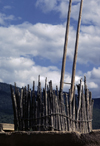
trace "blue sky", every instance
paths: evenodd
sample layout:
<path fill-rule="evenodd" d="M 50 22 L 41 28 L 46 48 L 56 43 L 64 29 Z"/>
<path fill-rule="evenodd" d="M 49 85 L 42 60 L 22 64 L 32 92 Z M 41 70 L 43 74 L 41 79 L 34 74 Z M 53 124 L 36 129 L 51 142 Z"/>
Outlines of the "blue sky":
<path fill-rule="evenodd" d="M 60 84 L 60 78 L 62 61 L 62 57 L 64 44 L 66 23 L 67 18 L 68 4 L 69 0 L 20 0 L 22 1 L 14 0 L 0 0 L 0 82 L 4 82 L 13 84 L 15 82 L 21 87 L 26 85 L 29 83 L 32 88 L 33 79 L 37 82 L 38 75 L 41 75 L 42 88 L 44 85 L 44 81 L 47 76 L 48 79 L 48 83 L 51 79 L 53 82 L 53 87 Z M 97 98 L 100 97 L 100 0 L 84 0 L 83 5 L 82 20 L 80 33 L 78 55 L 77 61 L 76 76 L 75 80 L 77 85 L 82 77 L 83 79 L 86 74 L 88 87 L 92 92 L 93 98 Z M 75 45 L 77 23 L 79 11 L 80 0 L 73 0 L 72 7 L 70 28 L 69 35 L 66 66 L 65 78 L 65 82 L 71 82 L 71 76 L 72 68 L 73 56 Z M 64 89 L 66 92 L 71 87 L 66 85 L 65 84 Z"/>

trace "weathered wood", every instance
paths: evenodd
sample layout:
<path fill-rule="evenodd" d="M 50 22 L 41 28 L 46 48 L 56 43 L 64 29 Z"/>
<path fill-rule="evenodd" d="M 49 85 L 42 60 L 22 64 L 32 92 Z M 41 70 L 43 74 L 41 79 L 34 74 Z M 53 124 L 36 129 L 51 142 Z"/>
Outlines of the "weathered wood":
<path fill-rule="evenodd" d="M 72 116 L 73 120 L 72 123 L 72 131 L 75 131 L 76 130 L 75 119 L 76 119 L 75 114 L 75 87 L 74 85 L 74 90 L 73 103 L 73 112 Z"/>
<path fill-rule="evenodd" d="M 68 127 L 68 131 L 70 131 L 70 115 L 69 117 L 70 113 L 69 108 L 68 97 L 66 93 L 66 106 L 67 118 Z"/>
<path fill-rule="evenodd" d="M 70 123 L 69 131 L 72 131 L 72 107 L 71 94 L 71 89 L 69 89 L 69 111 Z"/>
<path fill-rule="evenodd" d="M 48 104 L 47 95 L 47 77 L 45 80 L 45 122 L 46 128 L 45 126 L 46 130 L 48 126 L 48 121 L 47 117 L 48 111 L 47 102 Z"/>
<path fill-rule="evenodd" d="M 4 131 L 2 132 L 6 131 L 4 132 L 8 131 L 6 132 L 10 131 L 8 132 L 13 132 L 14 130 L 14 124 L 4 123 L 0 123 L 0 132 Z"/>
<path fill-rule="evenodd" d="M 84 102 L 84 108 L 85 120 L 86 121 L 85 124 L 85 133 L 88 133 L 88 129 L 87 116 L 87 104 L 86 106 L 87 102 L 87 98 L 86 100 L 87 96 L 87 92 L 86 94 L 87 90 L 86 80 L 86 76 L 84 76 L 84 96 L 85 94 L 84 100 L 85 104 Z"/>
<path fill-rule="evenodd" d="M 75 49 L 74 56 L 73 65 L 72 72 L 71 85 L 71 102 L 73 100 L 73 96 L 74 88 L 75 80 L 76 66 L 77 56 L 78 50 L 79 36 L 80 29 L 81 19 L 82 12 L 83 0 L 81 0 L 80 7 L 79 16 L 77 30 L 76 38 Z"/>
<path fill-rule="evenodd" d="M 80 127 L 79 129 L 80 125 L 80 123 L 78 122 L 80 119 L 80 115 L 81 103 L 81 96 L 82 84 L 82 80 L 81 78 L 79 86 L 76 86 L 79 88 L 78 91 L 79 89 L 78 98 L 79 103 L 77 104 L 79 104 L 77 112 L 77 131 L 79 131 Z"/>
<path fill-rule="evenodd" d="M 19 91 L 15 83 L 15 94 L 11 86 L 11 94 L 13 106 L 14 114 L 14 118 L 15 130 L 23 130 L 28 131 L 26 130 L 42 131 L 46 130 L 47 131 L 55 131 L 53 130 L 62 131 L 78 131 L 82 133 L 86 133 L 91 132 L 92 128 L 92 116 L 93 104 L 91 92 L 87 89 L 86 80 L 84 80 L 85 88 L 84 90 L 82 84 L 82 80 L 81 78 L 80 83 L 77 87 L 78 92 L 77 105 L 76 103 L 75 86 L 74 89 L 73 100 L 71 103 L 71 88 L 69 91 L 69 97 L 65 92 L 65 95 L 61 92 L 58 91 L 58 87 L 56 87 L 56 93 L 52 86 L 52 81 L 49 82 L 49 87 L 47 84 L 47 78 L 45 81 L 45 89 L 43 89 L 43 94 L 41 88 L 40 75 L 38 79 L 37 94 L 35 94 L 35 82 L 33 82 L 33 86 L 32 95 L 31 93 L 31 89 L 29 89 L 29 84 L 26 89 L 26 86 Z"/>
<path fill-rule="evenodd" d="M 70 22 L 70 18 L 71 10 L 72 0 L 70 0 L 69 3 L 68 13 L 67 20 L 66 31 L 65 36 L 65 40 L 64 49 L 63 56 L 62 67 L 61 74 L 60 87 L 60 92 L 64 91 L 63 90 L 63 86 L 64 82 L 63 84 L 64 80 L 65 67 L 66 61 L 67 48 L 68 42 L 68 38 L 69 30 Z"/>
<path fill-rule="evenodd" d="M 12 102 L 14 115 L 14 129 L 15 131 L 18 130 L 18 118 L 17 109 L 17 105 L 15 95 L 11 85 L 10 84 L 11 94 Z"/>
<path fill-rule="evenodd" d="M 33 81 L 33 85 L 32 98 L 32 130 L 35 130 L 35 125 L 34 127 L 35 123 L 35 81 Z"/>
<path fill-rule="evenodd" d="M 20 130 L 23 130 L 23 89 L 22 87 L 21 92 L 20 105 L 20 111 L 21 121 L 21 125 Z"/>

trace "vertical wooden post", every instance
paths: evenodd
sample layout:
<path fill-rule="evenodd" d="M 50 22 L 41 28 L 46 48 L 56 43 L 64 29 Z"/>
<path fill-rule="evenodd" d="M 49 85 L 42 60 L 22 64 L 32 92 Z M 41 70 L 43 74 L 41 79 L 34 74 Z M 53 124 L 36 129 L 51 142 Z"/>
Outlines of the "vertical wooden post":
<path fill-rule="evenodd" d="M 65 67 L 66 61 L 67 48 L 68 42 L 68 36 L 69 32 L 70 18 L 71 10 L 72 0 L 69 1 L 69 6 L 67 20 L 66 31 L 65 36 L 65 40 L 64 49 L 63 56 L 62 67 L 61 74 L 60 87 L 60 92 L 64 91 L 63 90 L 63 86 L 64 82 L 63 84 L 64 80 Z"/>
<path fill-rule="evenodd" d="M 82 119 L 81 124 L 81 130 L 83 134 L 84 132 L 85 127 L 84 124 L 85 124 L 84 121 L 84 112 L 85 114 L 84 105 L 84 97 L 83 84 L 82 87 L 82 92 L 81 99 L 82 97 L 81 101 L 82 105 L 81 104 L 82 114 L 81 121 Z"/>
<path fill-rule="evenodd" d="M 33 81 L 33 85 L 32 98 L 32 130 L 35 130 L 35 81 Z"/>
<path fill-rule="evenodd" d="M 72 108 L 71 95 L 71 89 L 69 89 L 69 113 L 70 117 L 69 115 L 70 119 L 70 126 L 69 131 L 72 131 Z"/>
<path fill-rule="evenodd" d="M 48 107 L 47 102 L 48 104 L 47 97 L 47 77 L 45 80 L 45 127 L 47 131 L 48 123 L 48 117 L 47 119 L 48 111 Z"/>
<path fill-rule="evenodd" d="M 92 94 L 93 93 L 89 92 L 89 101 L 90 99 L 89 104 L 89 121 L 90 133 L 92 130 L 92 109 L 93 105 L 92 98 Z"/>
<path fill-rule="evenodd" d="M 86 80 L 86 76 L 84 76 L 84 95 L 85 93 L 84 102 L 84 112 L 85 116 L 84 114 L 85 118 L 84 116 L 85 120 L 85 132 L 83 133 L 87 133 L 88 132 L 88 128 L 87 117 L 87 89 Z"/>
<path fill-rule="evenodd" d="M 67 131 L 69 131 L 70 124 L 69 115 L 69 109 L 68 100 L 68 96 L 66 92 L 65 96 L 65 100 L 66 104 L 65 102 L 66 106 L 66 110 L 67 120 Z"/>
<path fill-rule="evenodd" d="M 83 0 L 81 0 L 80 9 L 78 23 L 77 31 L 76 38 L 75 48 L 74 57 L 73 64 L 72 73 L 71 86 L 71 102 L 73 98 L 74 87 L 75 79 L 76 65 L 77 57 L 78 50 L 79 36 L 80 29 L 81 19 L 82 12 Z"/>
<path fill-rule="evenodd" d="M 12 88 L 12 85 L 10 85 L 11 93 L 12 102 L 14 115 L 14 130 L 16 131 L 18 127 L 18 119 L 17 108 L 17 104 L 14 92 Z"/>
<path fill-rule="evenodd" d="M 75 121 L 75 85 L 74 87 L 74 92 L 73 105 L 73 119 L 72 124 L 73 122 L 72 127 L 73 125 L 72 130 L 75 131 L 76 129 L 75 124 L 76 126 Z"/>
<path fill-rule="evenodd" d="M 37 122 L 38 124 L 37 120 L 38 116 L 38 102 L 36 100 L 35 104 L 36 102 L 35 113 L 35 130 L 38 131 L 38 127 Z"/>
<path fill-rule="evenodd" d="M 59 132 L 61 130 L 60 117 L 60 106 L 59 93 L 57 85 L 56 87 L 57 97 L 56 98 L 57 108 L 56 112 L 57 110 L 57 116 L 58 122 L 56 122 L 57 124 L 57 128 Z"/>
<path fill-rule="evenodd" d="M 77 113 L 77 131 L 79 131 L 79 127 L 80 125 L 78 121 L 80 119 L 79 115 L 80 116 L 81 103 L 81 95 L 82 83 L 82 78 L 80 81 L 79 90 L 79 94 L 78 92 L 79 95 L 78 96 L 79 100 L 78 98 L 79 103 Z"/>
<path fill-rule="evenodd" d="M 23 98 L 23 87 L 21 90 L 21 94 L 20 105 L 20 109 L 21 121 L 21 130 L 23 130 L 23 102 L 22 104 Z"/>

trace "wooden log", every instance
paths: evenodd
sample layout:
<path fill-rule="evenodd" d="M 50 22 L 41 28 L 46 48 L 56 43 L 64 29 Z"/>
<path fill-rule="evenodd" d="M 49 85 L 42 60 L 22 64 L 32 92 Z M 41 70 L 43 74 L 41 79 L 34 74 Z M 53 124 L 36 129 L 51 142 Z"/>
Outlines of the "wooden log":
<path fill-rule="evenodd" d="M 83 133 L 86 133 L 87 122 L 85 121 L 87 120 L 86 117 L 86 109 L 85 96 L 83 89 L 83 86 L 82 89 L 82 98 L 83 108 L 83 112 L 82 110 L 83 114 L 83 122 L 84 120 L 83 125 Z"/>
<path fill-rule="evenodd" d="M 35 131 L 39 130 L 38 129 L 38 125 L 37 127 L 38 122 L 37 124 L 38 112 L 38 102 L 36 100 L 36 104 L 35 111 L 36 109 L 35 114 Z"/>
<path fill-rule="evenodd" d="M 30 130 L 32 126 L 32 122 L 31 117 L 32 119 L 31 114 L 32 116 L 31 111 L 32 113 L 31 109 L 31 105 L 32 107 L 31 102 L 31 89 L 29 88 L 29 84 L 28 86 L 28 129 Z"/>
<path fill-rule="evenodd" d="M 40 103 L 39 92 L 37 95 L 36 101 L 38 102 L 36 103 L 37 105 L 36 104 L 37 111 L 36 115 L 37 113 L 37 119 L 36 122 L 37 120 L 36 126 L 37 124 L 37 131 L 39 131 L 39 119 L 40 121 L 39 116 L 40 116 L 39 113 Z M 37 88 L 39 88 L 38 86 Z"/>
<path fill-rule="evenodd" d="M 59 92 L 60 99 L 59 100 L 59 120 L 60 124 L 59 122 L 60 127 L 60 131 L 62 131 L 62 122 L 61 109 L 61 104 L 62 98 L 62 94 L 61 93 L 63 92 Z"/>
<path fill-rule="evenodd" d="M 51 128 L 51 102 L 50 93 L 51 95 L 50 89 L 51 91 L 50 87 L 50 83 L 49 81 L 48 92 L 48 129 L 50 132 Z"/>
<path fill-rule="evenodd" d="M 69 111 L 70 123 L 69 131 L 72 131 L 72 107 L 71 94 L 71 89 L 69 89 Z"/>
<path fill-rule="evenodd" d="M 42 107 L 41 94 L 41 82 L 39 85 L 39 91 L 40 89 L 39 93 L 40 92 L 38 100 L 38 123 L 39 127 L 38 128 L 39 132 L 41 129 L 41 117 L 42 111 Z"/>
<path fill-rule="evenodd" d="M 67 131 L 67 124 L 66 111 L 66 98 L 65 100 L 66 95 L 64 93 L 63 100 L 63 109 L 64 121 L 64 131 Z"/>
<path fill-rule="evenodd" d="M 21 92 L 20 105 L 20 111 L 21 121 L 21 125 L 20 130 L 23 131 L 23 88 L 21 88 Z"/>
<path fill-rule="evenodd" d="M 64 103 L 63 96 L 63 92 L 61 92 L 60 95 L 61 96 L 60 103 L 60 111 L 61 117 L 60 115 L 61 122 L 60 120 L 61 124 L 61 131 L 64 131 Z"/>
<path fill-rule="evenodd" d="M 60 131 L 61 131 L 60 116 L 59 113 L 60 115 L 60 109 L 59 104 L 60 106 L 60 100 L 59 96 L 61 92 L 59 94 L 58 87 L 56 85 L 56 96 L 57 94 L 56 101 L 56 106 L 57 104 L 56 110 L 58 122 L 56 122 L 57 124 L 56 125 L 58 126 L 56 126 L 59 132 Z"/>
<path fill-rule="evenodd" d="M 73 104 L 73 118 L 72 116 L 73 120 L 72 123 L 73 121 L 72 127 L 73 125 L 72 130 L 73 131 L 77 130 L 76 129 L 75 118 L 75 85 L 74 87 L 74 91 Z"/>
<path fill-rule="evenodd" d="M 45 131 L 45 117 L 44 119 L 45 113 L 45 108 L 44 103 L 42 103 L 42 107 L 41 118 L 41 131 Z"/>
<path fill-rule="evenodd" d="M 26 86 L 25 87 L 25 131 L 28 131 L 28 92 Z"/>
<path fill-rule="evenodd" d="M 19 95 L 20 97 L 18 89 L 16 85 L 16 83 L 14 83 L 15 89 L 15 96 L 17 105 L 16 109 L 17 107 L 17 113 L 18 121 L 18 125 L 17 130 L 20 130 L 19 126 L 20 128 L 20 99 Z"/>
<path fill-rule="evenodd" d="M 17 107 L 18 119 L 19 127 L 18 125 L 18 129 L 19 131 L 21 126 L 21 122 L 20 109 L 20 93 L 18 88 L 17 87 L 16 99 L 17 103 Z"/>
<path fill-rule="evenodd" d="M 67 130 L 70 131 L 70 118 L 69 113 L 70 115 L 69 110 L 69 104 L 68 99 L 68 95 L 66 93 L 66 108 L 67 120 L 67 124 L 68 122 L 67 126 Z"/>
<path fill-rule="evenodd" d="M 75 49 L 73 63 L 72 73 L 71 84 L 71 102 L 73 99 L 74 86 L 75 80 L 76 66 L 77 56 L 78 50 L 79 36 L 80 28 L 81 22 L 82 8 L 83 4 L 83 0 L 81 0 L 80 7 L 79 16 L 77 30 L 76 38 Z"/>
<path fill-rule="evenodd" d="M 50 94 L 50 123 L 51 129 L 50 127 L 51 131 L 54 131 L 53 126 L 53 92 L 52 85 L 52 81 L 49 82 Z"/>
<path fill-rule="evenodd" d="M 48 104 L 47 95 L 47 77 L 45 80 L 45 130 L 48 130 L 48 118 L 47 117 L 48 113 L 48 109 L 47 104 Z"/>
<path fill-rule="evenodd" d="M 32 129 L 34 132 L 35 128 L 35 102 L 36 98 L 35 93 L 35 81 L 33 81 L 33 85 L 32 98 Z"/>
<path fill-rule="evenodd" d="M 84 107 L 85 106 L 84 114 L 85 112 L 85 122 L 86 120 L 85 125 L 85 133 L 88 133 L 88 129 L 87 116 L 87 89 L 86 80 L 86 76 L 84 76 L 84 90 L 85 98 L 84 96 L 85 103 Z"/>
<path fill-rule="evenodd" d="M 56 129 L 56 117 L 57 119 L 56 112 L 56 106 L 55 99 L 56 97 L 55 90 L 53 90 L 53 127 L 55 131 Z"/>
<path fill-rule="evenodd" d="M 82 120 L 81 125 L 81 133 L 84 133 L 85 126 L 84 119 L 85 121 L 84 116 L 84 111 L 85 113 L 84 106 L 84 97 L 83 84 L 82 86 L 82 97 L 81 95 L 82 99 L 82 105 L 81 110 L 82 108 L 82 113 L 81 122 Z"/>
<path fill-rule="evenodd" d="M 56 131 L 59 131 L 59 122 L 61 121 L 59 121 L 58 108 L 58 103 L 57 96 L 55 96 L 55 127 Z"/>
<path fill-rule="evenodd" d="M 62 97 L 61 108 L 62 120 L 62 131 L 65 131 L 65 110 L 64 97 L 62 93 Z"/>
<path fill-rule="evenodd" d="M 72 0 L 70 0 L 69 3 L 68 14 L 67 21 L 66 30 L 65 37 L 64 50 L 63 56 L 62 67 L 61 74 L 60 87 L 60 92 L 64 91 L 63 90 L 64 78 L 65 69 L 66 59 L 67 50 L 68 38 L 69 30 L 70 22 L 70 18 L 71 10 Z"/>
<path fill-rule="evenodd" d="M 22 101 L 23 111 L 22 115 L 23 114 L 22 120 L 23 122 L 23 130 L 25 130 L 25 89 L 23 87 L 23 97 Z"/>
<path fill-rule="evenodd" d="M 49 126 L 50 124 L 50 115 L 49 117 L 50 113 L 50 96 L 49 98 L 50 94 L 49 91 L 50 93 L 49 88 L 49 86 L 47 84 L 47 110 L 48 116 L 47 114 L 48 127 L 47 127 L 49 132 L 50 128 Z"/>
<path fill-rule="evenodd" d="M 78 100 L 78 104 L 77 117 L 77 131 L 80 131 L 80 127 L 79 129 L 80 126 L 80 123 L 78 122 L 80 118 L 79 115 L 80 115 L 81 103 L 81 95 L 82 83 L 82 79 L 80 80 L 79 91 Z"/>
<path fill-rule="evenodd" d="M 14 91 L 12 88 L 12 85 L 10 85 L 11 93 L 12 102 L 14 115 L 14 130 L 17 131 L 18 127 L 18 119 L 17 108 L 17 104 L 15 96 Z"/>

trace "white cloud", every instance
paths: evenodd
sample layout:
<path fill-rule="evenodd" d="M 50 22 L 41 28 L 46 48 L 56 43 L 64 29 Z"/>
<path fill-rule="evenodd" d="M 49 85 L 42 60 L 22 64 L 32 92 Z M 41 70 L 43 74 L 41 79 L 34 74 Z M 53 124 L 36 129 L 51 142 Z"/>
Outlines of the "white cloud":
<path fill-rule="evenodd" d="M 62 59 L 63 50 L 65 33 L 65 24 L 63 25 L 58 25 L 44 24 L 38 23 L 34 25 L 26 22 L 25 23 L 18 25 L 14 26 L 12 25 L 6 28 L 7 27 L 0 27 L 0 43 L 1 49 L 0 47 L 1 55 L 5 56 L 16 57 L 23 55 L 21 56 L 26 56 L 29 54 L 31 54 L 31 56 L 39 56 L 48 59 L 53 62 L 56 62 Z M 100 43 L 100 31 L 99 27 L 93 26 L 82 26 L 81 29 L 79 41 L 78 57 L 77 61 L 79 62 L 77 63 L 85 64 L 89 63 L 89 62 L 93 64 L 100 65 L 100 47 L 99 49 Z M 69 37 L 69 41 L 68 46 L 67 56 L 71 61 L 73 60 L 73 56 L 75 44 L 75 37 L 76 37 L 74 28 L 72 27 L 70 27 Z"/>
<path fill-rule="evenodd" d="M 1 74 L 0 81 L 6 82 L 8 83 L 12 83 L 16 81 L 18 86 L 23 86 L 29 83 L 32 87 L 32 82 L 33 80 L 37 81 L 37 77 L 40 73 L 41 76 L 42 86 L 44 86 L 44 83 L 45 77 L 48 77 L 48 81 L 51 80 L 53 81 L 53 87 L 60 84 L 60 71 L 57 67 L 48 65 L 48 67 L 46 67 L 35 65 L 35 62 L 30 58 L 29 53 L 31 56 L 36 56 L 41 57 L 45 59 L 48 59 L 53 62 L 58 62 L 62 60 L 62 56 L 64 43 L 65 31 L 65 24 L 59 25 L 55 25 L 38 23 L 34 25 L 31 24 L 27 22 L 22 23 L 24 24 L 17 25 L 13 25 L 6 27 L 0 27 L 0 66 Z M 93 64 L 93 63 L 100 66 L 100 47 L 99 49 L 100 43 L 100 30 L 98 26 L 94 26 L 93 25 L 89 26 L 82 26 L 81 29 L 79 43 L 78 59 L 78 63 L 84 64 L 82 63 L 88 64 L 88 62 Z M 92 71 L 86 73 L 88 87 L 92 89 L 92 92 L 94 89 L 95 97 L 96 97 L 99 92 L 99 86 L 100 88 L 99 80 L 95 77 L 99 78 L 99 74 L 100 68 L 96 69 L 95 67 Z M 73 59 L 74 48 L 75 42 L 75 35 L 76 33 L 73 27 L 71 25 L 69 35 L 69 41 L 67 55 L 67 56 L 71 62 Z M 68 73 L 66 73 L 65 78 L 65 82 L 71 82 L 71 75 Z M 81 77 L 83 77 L 83 76 L 82 72 L 78 72 L 81 74 L 77 75 L 76 76 L 76 83 L 78 84 Z M 69 90 L 69 85 L 65 85 L 64 88 L 65 92 L 68 88 Z M 21 56 L 26 56 L 24 57 L 19 57 Z"/>
<path fill-rule="evenodd" d="M 31 59 L 21 57 L 17 58 L 7 57 L 9 58 L 4 57 L 0 57 L 0 67 L 1 77 L 0 81 L 13 84 L 16 80 L 17 85 L 21 87 L 22 86 L 26 86 L 24 85 L 30 84 L 32 88 L 32 84 L 33 80 L 36 81 L 36 85 L 37 85 L 37 81 L 38 75 L 41 75 L 42 88 L 44 86 L 44 82 L 46 77 L 47 77 L 49 82 L 51 80 L 53 81 L 53 85 L 55 89 L 56 85 L 59 85 L 60 79 L 60 71 L 57 67 L 53 66 L 43 67 L 44 66 L 39 66 L 35 65 L 34 61 L 30 60 Z"/>
<path fill-rule="evenodd" d="M 86 24 L 92 24 L 99 25 L 100 27 L 100 8 L 99 10 L 100 6 L 100 1 L 98 0 L 87 0 L 83 2 L 83 9 L 82 18 L 82 22 Z M 52 10 L 60 13 L 60 17 L 62 18 L 66 18 L 67 16 L 69 1 L 67 0 L 63 1 L 59 0 L 50 0 L 52 1 L 46 0 L 37 0 L 36 5 L 37 6 L 41 8 L 43 12 L 47 12 L 52 11 Z M 78 20 L 79 10 L 80 4 L 80 0 L 74 0 L 76 1 L 72 2 L 73 6 L 72 4 L 71 16 L 73 19 L 77 21 Z"/>
<path fill-rule="evenodd" d="M 6 21 L 9 20 L 15 20 L 15 19 L 14 15 L 11 15 L 7 16 L 6 14 L 2 13 L 0 13 L 0 24 L 2 25 L 6 25 Z"/>
<path fill-rule="evenodd" d="M 90 90 L 91 92 L 92 90 L 92 97 L 95 98 L 100 98 L 100 74 L 99 76 L 100 72 L 100 67 L 96 68 L 95 67 L 90 71 L 89 71 L 85 74 L 87 78 L 87 83 L 88 87 Z"/>
<path fill-rule="evenodd" d="M 55 26 L 47 24 L 38 24 L 34 25 L 27 23 L 23 23 L 23 24 L 16 26 L 9 26 L 8 28 L 2 27 L 0 27 L 1 35 L 0 33 L 1 42 L 0 40 L 1 50 L 1 54 L 4 55 L 9 56 L 17 56 L 31 54 L 34 56 L 39 56 L 52 60 L 52 61 L 58 59 L 59 57 L 61 58 L 63 42 L 64 41 L 63 38 L 64 38 L 62 33 L 64 33 L 64 27 L 61 25 Z M 56 57 L 55 55 L 56 53 Z"/>
<path fill-rule="evenodd" d="M 40 6 L 43 11 L 43 12 L 47 12 L 52 10 L 56 8 L 55 7 L 57 3 L 57 1 L 55 0 L 37 0 L 36 5 L 36 7 Z"/>
<path fill-rule="evenodd" d="M 85 24 L 92 24 L 99 25 L 100 27 L 100 18 L 99 20 L 100 16 L 100 8 L 99 10 L 100 6 L 100 1 L 98 0 L 90 0 L 92 1 L 88 0 L 86 1 L 84 1 L 83 9 L 82 20 Z"/>
<path fill-rule="evenodd" d="M 88 84 L 89 88 L 98 88 L 98 85 L 97 84 L 93 82 L 89 82 Z"/>
<path fill-rule="evenodd" d="M 11 9 L 11 6 L 7 5 L 3 7 L 5 8 L 3 9 Z"/>

